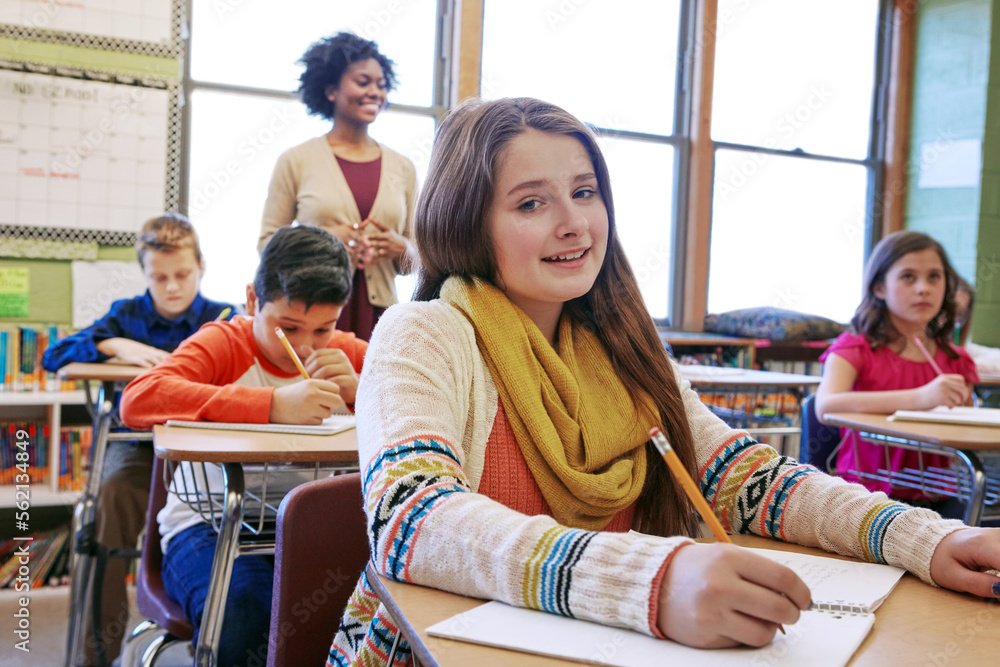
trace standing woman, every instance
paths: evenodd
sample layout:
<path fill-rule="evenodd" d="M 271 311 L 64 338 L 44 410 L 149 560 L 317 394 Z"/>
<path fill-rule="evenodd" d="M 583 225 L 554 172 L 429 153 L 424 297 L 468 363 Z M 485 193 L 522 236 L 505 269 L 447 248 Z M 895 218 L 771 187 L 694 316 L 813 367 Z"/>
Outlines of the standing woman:
<path fill-rule="evenodd" d="M 383 311 L 397 301 L 394 281 L 396 274 L 409 273 L 418 256 L 411 240 L 416 183 L 414 163 L 368 136 L 368 127 L 386 106 L 387 94 L 395 84 L 393 62 L 380 53 L 375 43 L 344 31 L 312 44 L 299 61 L 306 67 L 300 78 L 299 93 L 309 112 L 334 122 L 331 131 L 285 151 L 278 159 L 269 187 L 257 249 L 261 252 L 274 232 L 293 223 L 320 227 L 334 234 L 350 249 L 356 269 L 351 296 L 335 326 L 367 340 Z"/>

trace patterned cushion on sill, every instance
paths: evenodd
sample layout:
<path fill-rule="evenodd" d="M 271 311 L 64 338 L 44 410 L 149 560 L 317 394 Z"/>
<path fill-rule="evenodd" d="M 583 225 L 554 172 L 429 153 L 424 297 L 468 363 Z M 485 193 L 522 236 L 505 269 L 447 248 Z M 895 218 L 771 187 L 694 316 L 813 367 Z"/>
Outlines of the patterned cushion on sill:
<path fill-rule="evenodd" d="M 772 307 L 759 307 L 735 310 L 719 314 L 709 314 L 704 320 L 704 331 L 735 336 L 776 341 L 803 341 L 824 340 L 835 337 L 847 329 L 845 325 L 823 317 Z"/>

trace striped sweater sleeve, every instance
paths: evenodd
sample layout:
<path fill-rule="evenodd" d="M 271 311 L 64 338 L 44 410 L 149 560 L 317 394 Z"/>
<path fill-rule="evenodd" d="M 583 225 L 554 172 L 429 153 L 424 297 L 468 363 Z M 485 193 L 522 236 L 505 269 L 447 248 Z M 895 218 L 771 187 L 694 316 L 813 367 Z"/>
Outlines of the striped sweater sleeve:
<path fill-rule="evenodd" d="M 469 595 L 651 633 L 649 605 L 654 582 L 665 561 L 686 538 L 663 539 L 579 530 L 561 526 L 548 516 L 527 517 L 473 491 L 464 468 L 468 431 L 475 428 L 477 400 L 475 361 L 479 359 L 474 337 L 457 322 L 436 316 L 444 306 L 432 303 L 397 306 L 386 313 L 373 337 L 357 399 L 359 448 L 364 465 L 363 480 L 373 563 L 384 576 Z"/>
<path fill-rule="evenodd" d="M 936 513 L 892 501 L 884 493 L 872 493 L 863 487 L 823 473 L 816 468 L 782 456 L 771 447 L 757 443 L 747 432 L 732 430 L 705 407 L 687 382 L 676 375 L 684 394 L 685 406 L 698 452 L 698 461 L 702 491 L 725 528 L 732 533 L 751 533 L 784 541 L 815 547 L 869 561 L 903 567 L 930 584 L 930 560 L 938 543 L 948 534 L 964 527 L 961 521 L 942 520 Z"/>

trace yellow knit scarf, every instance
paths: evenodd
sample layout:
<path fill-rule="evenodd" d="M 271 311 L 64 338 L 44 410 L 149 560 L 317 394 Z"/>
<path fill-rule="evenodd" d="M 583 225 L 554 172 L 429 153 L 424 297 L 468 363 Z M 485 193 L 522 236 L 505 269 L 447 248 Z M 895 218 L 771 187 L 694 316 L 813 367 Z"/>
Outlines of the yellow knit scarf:
<path fill-rule="evenodd" d="M 647 398 L 649 412 L 637 410 L 596 336 L 564 314 L 558 329 L 559 353 L 549 344 L 535 324 L 498 289 L 477 278 L 470 282 L 451 276 L 442 287 L 441 298 L 464 313 L 476 330 L 477 343 L 496 384 L 502 405 L 522 453 L 553 514 L 562 525 L 600 531 L 615 514 L 634 503 L 642 490 L 646 472 L 645 444 L 657 410 Z"/>

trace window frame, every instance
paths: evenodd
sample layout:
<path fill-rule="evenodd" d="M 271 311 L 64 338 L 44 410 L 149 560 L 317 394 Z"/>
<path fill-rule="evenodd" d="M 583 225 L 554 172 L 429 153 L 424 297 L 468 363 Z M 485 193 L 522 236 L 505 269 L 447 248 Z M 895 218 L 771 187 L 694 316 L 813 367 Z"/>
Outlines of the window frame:
<path fill-rule="evenodd" d="M 899 41 L 895 35 L 901 21 L 912 20 L 913 9 L 901 9 L 897 7 L 901 0 L 879 0 L 876 41 L 868 155 L 862 160 L 715 141 L 711 137 L 711 115 L 714 78 L 714 54 L 718 13 L 718 0 L 685 0 L 696 7 L 694 70 L 699 85 L 692 107 L 692 152 L 688 170 L 694 175 L 690 181 L 689 207 L 686 222 L 687 254 L 679 259 L 685 297 L 676 320 L 685 331 L 701 331 L 707 314 L 708 280 L 711 265 L 710 244 L 712 225 L 712 205 L 715 183 L 715 156 L 718 149 L 863 165 L 868 173 L 863 259 L 866 263 L 873 246 L 887 231 L 884 215 L 902 216 L 902 202 L 891 202 L 887 192 L 887 145 L 898 143 L 899 133 L 905 131 L 903 119 L 908 116 L 908 102 L 899 98 Z M 886 203 L 895 203 L 891 211 Z"/>
<path fill-rule="evenodd" d="M 190 193 L 192 108 L 188 102 L 195 91 L 206 91 L 222 92 L 261 98 L 269 98 L 284 101 L 299 101 L 297 92 L 277 89 L 264 88 L 196 80 L 191 76 L 192 48 L 192 21 L 194 0 L 185 0 L 184 14 L 182 18 L 183 52 L 181 78 L 181 129 L 179 203 L 179 211 L 187 216 L 190 200 Z M 453 88 L 452 77 L 448 75 L 453 71 L 455 36 L 454 29 L 456 4 L 463 0 L 437 0 L 436 38 L 434 44 L 434 57 L 432 104 L 427 107 L 392 103 L 392 111 L 400 113 L 434 118 L 435 130 L 450 109 L 448 102 Z"/>

